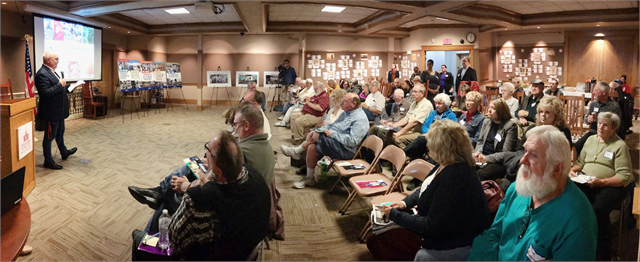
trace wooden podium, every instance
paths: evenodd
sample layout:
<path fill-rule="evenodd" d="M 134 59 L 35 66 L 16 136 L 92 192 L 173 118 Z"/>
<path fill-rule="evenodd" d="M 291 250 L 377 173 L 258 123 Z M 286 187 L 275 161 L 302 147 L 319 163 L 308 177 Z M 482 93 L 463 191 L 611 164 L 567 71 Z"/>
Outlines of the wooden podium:
<path fill-rule="evenodd" d="M 37 106 L 35 98 L 27 98 L 21 99 L 7 100 L 0 102 L 1 147 L 1 154 L 2 158 L 0 170 L 2 178 L 6 176 L 24 165 L 26 168 L 24 181 L 23 196 L 25 197 L 34 189 L 36 184 L 35 179 L 35 148 L 33 136 L 35 132 L 34 112 L 33 108 Z M 32 151 L 26 155 L 21 159 L 19 159 L 19 145 L 18 128 L 30 122 L 32 123 L 31 137 Z"/>

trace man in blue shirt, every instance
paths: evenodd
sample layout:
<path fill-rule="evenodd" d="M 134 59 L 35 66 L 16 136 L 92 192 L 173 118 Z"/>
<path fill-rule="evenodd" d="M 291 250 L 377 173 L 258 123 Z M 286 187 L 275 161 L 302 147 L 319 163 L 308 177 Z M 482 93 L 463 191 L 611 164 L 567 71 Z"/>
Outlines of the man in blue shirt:
<path fill-rule="evenodd" d="M 289 60 L 285 59 L 281 69 L 282 75 L 283 86 L 285 87 L 285 90 L 289 87 L 296 83 L 296 80 L 297 76 L 294 68 L 290 67 L 289 64 Z"/>
<path fill-rule="evenodd" d="M 570 146 L 565 136 L 553 126 L 540 126 L 527 131 L 527 139 L 524 145 L 526 154 L 520 160 L 521 164 L 515 184 L 511 185 L 501 203 L 492 226 L 474 240 L 469 260 L 474 261 L 498 260 L 503 261 L 530 261 L 553 260 L 564 261 L 595 260 L 596 243 L 598 235 L 595 215 L 586 197 L 568 177 L 571 165 Z"/>
<path fill-rule="evenodd" d="M 281 146 L 281 150 L 284 155 L 291 157 L 295 159 L 300 159 L 305 156 L 307 168 L 307 176 L 294 184 L 294 188 L 301 189 L 307 186 L 313 186 L 316 182 L 314 176 L 317 161 L 326 155 L 333 159 L 351 159 L 355 154 L 358 148 L 367 133 L 369 127 L 369 123 L 366 115 L 360 106 L 360 101 L 358 95 L 353 93 L 349 93 L 344 98 L 341 106 L 344 111 L 332 124 L 325 125 L 317 131 L 310 132 L 303 143 L 296 147 Z"/>

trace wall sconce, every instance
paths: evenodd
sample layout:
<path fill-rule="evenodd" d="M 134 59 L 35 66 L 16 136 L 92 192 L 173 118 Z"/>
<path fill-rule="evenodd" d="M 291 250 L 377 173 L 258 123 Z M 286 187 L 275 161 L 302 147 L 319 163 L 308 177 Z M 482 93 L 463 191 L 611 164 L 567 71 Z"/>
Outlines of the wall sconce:
<path fill-rule="evenodd" d="M 605 36 L 606 35 L 602 33 L 598 33 L 594 35 L 598 40 L 603 40 Z"/>

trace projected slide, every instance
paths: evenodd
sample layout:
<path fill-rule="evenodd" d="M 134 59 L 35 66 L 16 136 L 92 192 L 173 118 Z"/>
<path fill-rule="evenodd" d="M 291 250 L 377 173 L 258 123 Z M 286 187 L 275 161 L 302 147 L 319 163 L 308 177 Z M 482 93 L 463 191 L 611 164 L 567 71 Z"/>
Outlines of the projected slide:
<path fill-rule="evenodd" d="M 66 72 L 64 77 L 75 79 L 94 78 L 94 29 L 90 27 L 86 27 L 82 25 L 56 20 L 49 18 L 43 18 L 45 35 L 44 46 L 45 51 L 50 49 L 55 51 L 60 54 L 73 54 L 73 56 L 66 57 L 61 55 L 58 66 L 59 70 Z"/>
<path fill-rule="evenodd" d="M 102 80 L 102 30 L 101 28 L 62 19 L 34 14 L 34 54 L 35 66 L 34 70 L 38 70 L 42 65 L 43 61 L 42 57 L 46 50 L 51 50 L 59 55 L 59 62 L 56 71 L 59 73 L 64 73 L 64 78 L 72 82 L 80 80 L 89 81 Z"/>

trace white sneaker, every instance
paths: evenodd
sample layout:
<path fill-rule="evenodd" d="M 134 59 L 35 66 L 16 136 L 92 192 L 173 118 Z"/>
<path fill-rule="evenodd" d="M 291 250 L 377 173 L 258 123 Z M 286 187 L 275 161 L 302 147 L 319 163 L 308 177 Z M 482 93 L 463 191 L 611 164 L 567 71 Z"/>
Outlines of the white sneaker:
<path fill-rule="evenodd" d="M 276 119 L 278 120 L 282 120 L 284 117 L 285 116 L 280 116 Z"/>
<path fill-rule="evenodd" d="M 295 147 L 289 146 L 281 145 L 280 150 L 281 148 L 281 151 L 284 155 L 292 158 L 296 160 L 300 160 L 302 158 L 302 154 L 297 154 L 295 151 Z"/>
<path fill-rule="evenodd" d="M 311 178 L 306 178 L 306 177 L 304 178 L 298 182 L 295 182 L 293 186 L 293 188 L 298 189 L 302 189 L 306 187 L 311 187 L 315 185 L 316 183 L 315 179 Z"/>
<path fill-rule="evenodd" d="M 288 125 L 283 121 L 278 121 L 280 122 L 276 122 L 274 125 L 278 127 L 285 127 Z"/>

